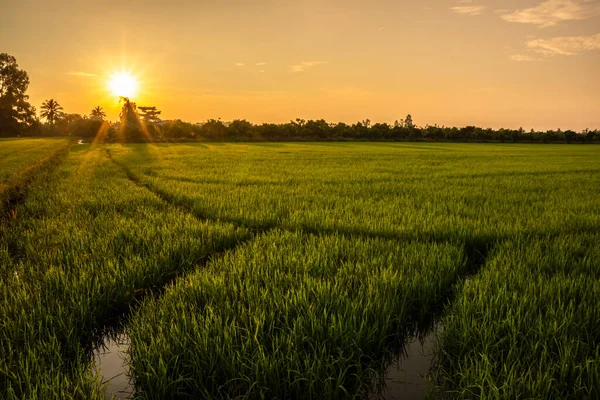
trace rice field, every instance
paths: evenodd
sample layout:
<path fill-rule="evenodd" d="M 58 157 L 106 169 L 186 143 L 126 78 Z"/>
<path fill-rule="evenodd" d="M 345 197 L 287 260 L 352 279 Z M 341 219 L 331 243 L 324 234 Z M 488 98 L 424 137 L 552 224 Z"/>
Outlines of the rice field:
<path fill-rule="evenodd" d="M 53 151 L 58 149 L 68 143 L 67 139 L 22 139 L 18 140 L 12 139 L 4 139 L 0 138 L 0 184 L 5 183 L 12 174 L 20 172 L 48 155 Z"/>
<path fill-rule="evenodd" d="M 600 147 L 559 145 L 323 143 L 70 145 L 63 141 L 0 140 L 0 169 L 13 183 L 6 190 L 12 200 L 3 204 L 0 235 L 0 399 L 109 398 L 109 385 L 94 364 L 94 350 L 109 338 L 127 337 L 126 363 L 133 398 L 289 399 L 392 398 L 380 385 L 386 369 L 402 354 L 404 345 L 436 327 L 429 391 L 401 398 L 505 398 L 574 399 L 599 397 L 600 375 Z M 25 175 L 18 172 L 37 164 Z"/>
<path fill-rule="evenodd" d="M 600 298 L 600 233 L 581 233 L 541 239 L 511 239 L 497 246 L 491 254 L 481 272 L 475 276 L 464 286 L 444 320 L 444 330 L 441 336 L 441 377 L 448 387 L 455 388 L 459 398 L 531 398 L 554 399 L 582 398 L 589 399 L 599 397 L 600 380 L 600 308 L 597 303 Z"/>
<path fill-rule="evenodd" d="M 11 208 L 11 203 L 17 202 L 24 194 L 24 190 L 31 180 L 42 170 L 54 162 L 58 162 L 60 158 L 67 150 L 70 145 L 69 141 L 65 139 L 30 139 L 14 140 L 0 139 L 0 210 L 7 208 Z"/>

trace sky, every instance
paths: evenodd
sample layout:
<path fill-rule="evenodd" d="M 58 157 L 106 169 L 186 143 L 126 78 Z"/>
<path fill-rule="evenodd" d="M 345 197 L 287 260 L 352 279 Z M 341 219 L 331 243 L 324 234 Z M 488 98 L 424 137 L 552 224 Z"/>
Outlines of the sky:
<path fill-rule="evenodd" d="M 68 113 L 88 114 L 94 106 L 102 106 L 111 120 L 118 119 L 119 99 L 109 88 L 110 76 L 121 70 L 136 76 L 140 87 L 132 100 L 143 106 L 157 106 L 163 118 L 197 122 L 211 118 L 224 120 L 245 119 L 255 123 L 270 122 L 282 123 L 297 118 L 353 123 L 360 120 L 391 123 L 411 114 L 416 125 L 474 126 L 534 129 L 600 129 L 600 0 L 301 0 L 261 0 L 80 1 L 1 0 L 0 51 L 15 56 L 21 68 L 28 72 L 30 101 L 38 110 L 44 99 L 55 98 Z"/>

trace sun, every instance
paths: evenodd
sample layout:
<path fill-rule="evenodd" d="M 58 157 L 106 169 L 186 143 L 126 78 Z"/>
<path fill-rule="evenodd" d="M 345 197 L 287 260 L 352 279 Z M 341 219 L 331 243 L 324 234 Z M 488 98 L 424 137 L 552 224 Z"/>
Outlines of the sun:
<path fill-rule="evenodd" d="M 130 98 L 136 95 L 138 88 L 138 82 L 137 78 L 130 73 L 126 71 L 113 72 L 109 77 L 108 84 L 109 89 L 115 96 L 126 97 Z"/>

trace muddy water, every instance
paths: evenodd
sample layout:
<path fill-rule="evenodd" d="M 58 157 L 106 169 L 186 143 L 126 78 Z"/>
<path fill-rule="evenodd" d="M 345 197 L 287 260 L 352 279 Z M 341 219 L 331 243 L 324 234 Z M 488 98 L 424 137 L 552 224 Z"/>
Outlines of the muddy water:
<path fill-rule="evenodd" d="M 113 338 L 105 337 L 103 345 L 94 351 L 94 371 L 100 375 L 102 382 L 106 384 L 106 399 L 127 399 L 132 397 L 133 391 L 133 387 L 128 374 L 128 368 L 126 360 L 126 355 L 129 345 L 129 337 L 125 334 L 121 334 Z"/>
<path fill-rule="evenodd" d="M 369 397 L 373 400 L 422 400 L 434 386 L 426 379 L 430 372 L 433 359 L 433 341 L 436 335 L 441 331 L 441 326 L 436 326 L 423 339 L 415 337 L 408 341 L 401 355 L 387 369 L 377 393 Z M 133 394 L 133 386 L 128 375 L 128 368 L 126 360 L 126 354 L 129 347 L 129 337 L 123 333 L 114 338 L 105 337 L 102 347 L 94 351 L 94 370 L 101 375 L 102 382 L 106 384 L 106 399 L 130 399 Z"/>
<path fill-rule="evenodd" d="M 389 365 L 383 378 L 383 386 L 379 393 L 375 394 L 371 399 L 384 400 L 421 400 L 425 398 L 428 392 L 433 389 L 433 385 L 427 378 L 430 372 L 434 356 L 433 350 L 436 335 L 441 332 L 441 326 L 436 326 L 422 338 L 414 337 L 407 342 L 403 352 L 397 359 Z"/>

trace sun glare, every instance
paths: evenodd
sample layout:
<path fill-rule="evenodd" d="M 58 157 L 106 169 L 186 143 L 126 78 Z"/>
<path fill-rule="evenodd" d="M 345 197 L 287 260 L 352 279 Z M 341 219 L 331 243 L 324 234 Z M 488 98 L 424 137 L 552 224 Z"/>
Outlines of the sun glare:
<path fill-rule="evenodd" d="M 111 92 L 116 96 L 129 97 L 133 97 L 137 93 L 138 87 L 138 83 L 137 78 L 130 73 L 125 71 L 120 71 L 114 73 L 109 76 L 108 87 Z"/>

